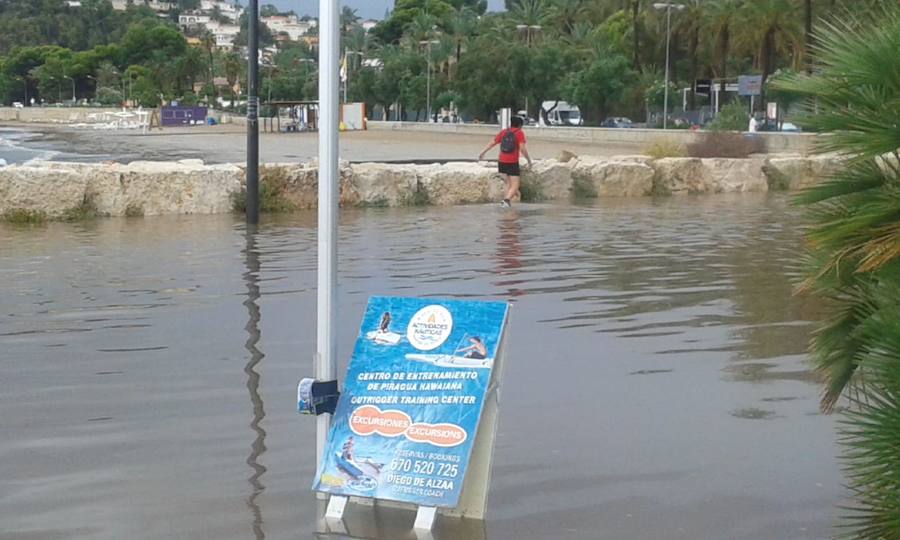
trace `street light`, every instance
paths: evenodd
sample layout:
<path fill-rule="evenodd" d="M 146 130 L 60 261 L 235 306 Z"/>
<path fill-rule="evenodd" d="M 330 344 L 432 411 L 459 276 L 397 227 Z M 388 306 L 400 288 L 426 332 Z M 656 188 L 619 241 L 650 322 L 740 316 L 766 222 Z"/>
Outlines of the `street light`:
<path fill-rule="evenodd" d="M 667 129 L 668 105 L 669 75 L 670 53 L 670 34 L 671 12 L 673 8 L 680 11 L 686 7 L 684 5 L 667 2 L 665 3 L 654 3 L 653 8 L 659 10 L 666 10 L 667 21 L 666 26 L 666 57 L 664 99 L 664 119 L 663 129 Z"/>
<path fill-rule="evenodd" d="M 432 54 L 431 45 L 439 43 L 441 42 L 438 40 L 426 40 L 424 41 L 420 41 L 420 44 L 427 45 L 427 62 L 426 85 L 426 100 L 427 122 L 432 122 L 431 111 L 431 76 Z M 432 28 L 436 30 L 436 27 Z"/>
<path fill-rule="evenodd" d="M 531 48 L 531 47 L 536 39 L 542 31 L 542 25 L 530 25 L 520 24 L 515 26 L 519 35 L 524 36 L 527 48 Z M 526 117 L 528 114 L 528 97 L 526 94 L 525 99 L 525 107 Z"/>

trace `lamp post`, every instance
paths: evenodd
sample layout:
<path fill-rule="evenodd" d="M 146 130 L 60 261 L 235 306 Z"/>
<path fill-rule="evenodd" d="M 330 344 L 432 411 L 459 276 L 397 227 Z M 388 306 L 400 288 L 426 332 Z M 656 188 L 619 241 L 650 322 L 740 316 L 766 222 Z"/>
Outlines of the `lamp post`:
<path fill-rule="evenodd" d="M 669 76 L 670 54 L 670 43 L 671 9 L 681 10 L 685 8 L 684 5 L 667 2 L 665 3 L 654 3 L 653 8 L 659 10 L 666 9 L 666 48 L 664 102 L 664 110 L 663 129 L 667 129 L 668 105 Z"/>
<path fill-rule="evenodd" d="M 431 122 L 431 90 L 432 52 L 431 45 L 434 43 L 441 43 L 437 40 L 427 39 L 429 40 L 420 41 L 420 44 L 426 45 L 427 62 L 426 83 L 426 100 L 427 122 Z M 436 26 L 431 29 L 436 29 Z"/>
<path fill-rule="evenodd" d="M 516 26 L 517 31 L 520 36 L 524 36 L 526 47 L 530 49 L 534 42 L 542 31 L 542 25 L 529 25 L 521 24 Z M 526 117 L 529 113 L 528 108 L 528 97 L 526 94 L 525 99 L 525 107 Z"/>
<path fill-rule="evenodd" d="M 258 34 L 259 24 L 259 9 L 258 0 L 250 0 L 248 7 L 248 90 L 246 116 L 247 122 L 246 157 L 246 220 L 248 225 L 252 226 L 258 224 L 259 220 L 259 140 L 258 109 L 259 57 L 258 52 L 259 38 Z"/>

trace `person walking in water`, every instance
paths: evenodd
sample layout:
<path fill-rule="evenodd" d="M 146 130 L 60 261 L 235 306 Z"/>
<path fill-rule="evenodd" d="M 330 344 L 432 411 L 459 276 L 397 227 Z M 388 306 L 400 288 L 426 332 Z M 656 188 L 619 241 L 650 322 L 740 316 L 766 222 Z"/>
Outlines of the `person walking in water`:
<path fill-rule="evenodd" d="M 513 198 L 519 195 L 520 179 L 520 171 L 519 160 L 520 152 L 527 160 L 530 168 L 532 161 L 526 147 L 526 137 L 522 129 L 523 119 L 517 115 L 511 118 L 511 127 L 503 130 L 495 136 L 493 142 L 486 146 L 479 156 L 479 160 L 483 160 L 485 154 L 495 146 L 500 145 L 500 152 L 498 162 L 498 171 L 504 176 L 507 188 L 506 193 L 501 205 L 505 207 L 509 207 Z"/>

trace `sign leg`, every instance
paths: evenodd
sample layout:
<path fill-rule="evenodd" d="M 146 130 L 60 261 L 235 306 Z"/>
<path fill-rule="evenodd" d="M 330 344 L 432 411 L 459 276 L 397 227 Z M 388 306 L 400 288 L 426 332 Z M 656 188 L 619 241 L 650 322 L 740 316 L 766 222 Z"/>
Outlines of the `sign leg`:
<path fill-rule="evenodd" d="M 428 531 L 432 530 L 435 521 L 437 508 L 436 507 L 422 506 L 418 507 L 414 525 L 414 529 Z"/>
<path fill-rule="evenodd" d="M 348 497 L 344 496 L 332 495 L 329 500 L 326 511 L 325 517 L 329 520 L 341 520 L 343 516 L 348 500 Z"/>

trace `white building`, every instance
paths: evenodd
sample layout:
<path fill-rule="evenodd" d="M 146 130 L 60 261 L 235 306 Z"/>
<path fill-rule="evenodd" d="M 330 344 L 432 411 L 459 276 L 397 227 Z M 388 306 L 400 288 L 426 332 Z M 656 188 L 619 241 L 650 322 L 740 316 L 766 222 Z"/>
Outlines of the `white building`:
<path fill-rule="evenodd" d="M 148 0 L 146 5 L 152 9 L 157 12 L 162 12 L 169 11 L 176 8 L 176 4 L 174 2 L 155 0 Z M 129 5 L 141 6 L 145 4 L 145 0 L 112 0 L 112 5 L 115 10 L 126 10 Z"/>
<path fill-rule="evenodd" d="M 261 19 L 275 36 L 282 33 L 287 34 L 291 41 L 300 41 L 304 35 L 306 35 L 312 27 L 316 26 L 317 22 L 314 20 L 300 20 L 294 15 L 279 15 L 275 16 L 263 17 Z"/>
<path fill-rule="evenodd" d="M 367 32 L 373 29 L 378 23 L 378 21 L 370 19 L 367 19 L 369 20 L 362 21 L 361 25 L 363 29 Z"/>
<path fill-rule="evenodd" d="M 216 21 L 210 21 L 204 26 L 215 36 L 216 46 L 220 48 L 231 48 L 233 45 L 233 41 L 240 31 L 240 26 L 235 24 L 223 24 Z"/>
<path fill-rule="evenodd" d="M 200 25 L 209 27 L 208 26 L 211 21 L 211 17 L 201 12 L 193 11 L 180 14 L 179 17 L 179 25 L 183 27 L 192 27 Z"/>
<path fill-rule="evenodd" d="M 237 22 L 244 8 L 239 5 L 220 0 L 201 0 L 200 10 L 207 13 L 212 12 L 216 7 L 225 16 L 232 20 L 233 22 Z"/>

